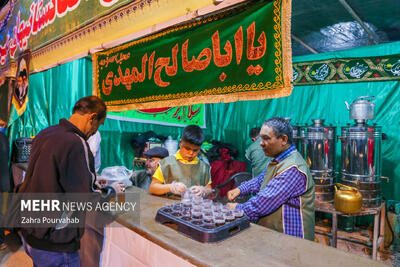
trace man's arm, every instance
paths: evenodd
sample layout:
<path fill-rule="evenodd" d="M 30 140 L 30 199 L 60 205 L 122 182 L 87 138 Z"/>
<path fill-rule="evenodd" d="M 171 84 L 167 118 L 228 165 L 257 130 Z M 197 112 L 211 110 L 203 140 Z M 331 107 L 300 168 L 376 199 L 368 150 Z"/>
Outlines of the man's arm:
<path fill-rule="evenodd" d="M 229 201 L 232 201 L 241 195 L 247 195 L 253 193 L 258 193 L 263 182 L 266 171 L 266 169 L 264 172 L 248 181 L 243 183 L 238 187 L 228 191 L 227 196 Z"/>
<path fill-rule="evenodd" d="M 171 184 L 165 184 L 163 175 L 161 171 L 160 165 L 158 164 L 157 168 L 154 174 L 153 173 L 152 181 L 149 187 L 149 191 L 151 194 L 158 195 L 162 195 L 171 192 L 170 185 Z"/>
<path fill-rule="evenodd" d="M 149 188 L 149 192 L 152 194 L 157 195 L 161 195 L 169 193 L 177 194 L 181 194 L 185 192 L 186 190 L 186 186 L 182 183 L 179 182 L 170 184 L 165 184 L 163 175 L 161 171 L 160 164 L 153 175 L 152 181 Z"/>
<path fill-rule="evenodd" d="M 263 182 L 266 171 L 265 169 L 262 173 L 257 176 L 246 182 L 243 182 L 238 188 L 240 189 L 240 193 L 241 195 L 245 195 L 253 193 L 258 193 Z"/>
<path fill-rule="evenodd" d="M 272 213 L 285 203 L 287 203 L 290 198 L 299 196 L 306 191 L 306 176 L 295 167 L 292 167 L 274 178 L 266 185 L 267 186 L 255 196 L 245 203 L 236 205 L 236 208 L 243 209 L 246 214 L 251 221 L 257 221 L 259 218 Z"/>
<path fill-rule="evenodd" d="M 157 179 L 153 177 L 149 188 L 149 192 L 152 194 L 157 195 L 161 195 L 166 194 L 170 192 L 171 192 L 170 185 L 171 184 L 164 184 L 162 183 Z"/>

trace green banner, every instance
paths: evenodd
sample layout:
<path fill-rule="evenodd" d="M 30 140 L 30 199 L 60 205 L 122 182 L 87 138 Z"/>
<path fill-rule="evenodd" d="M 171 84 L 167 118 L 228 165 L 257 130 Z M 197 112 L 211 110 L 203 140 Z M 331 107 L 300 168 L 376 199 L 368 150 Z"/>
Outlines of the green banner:
<path fill-rule="evenodd" d="M 335 83 L 354 82 L 375 81 L 396 80 L 400 80 L 400 54 L 396 55 L 380 56 L 360 58 L 338 59 L 331 59 L 322 61 L 295 63 L 293 65 L 293 79 L 294 85 L 303 85 L 322 84 Z"/>
<path fill-rule="evenodd" d="M 128 121 L 132 121 L 136 122 L 157 124 L 162 125 L 175 126 L 179 126 L 183 127 L 187 125 L 197 125 L 205 129 L 205 108 L 204 104 L 199 104 L 197 105 L 175 107 L 159 108 L 149 109 L 133 110 L 118 112 L 108 112 L 107 118 Z"/>
<path fill-rule="evenodd" d="M 154 35 L 130 42 L 119 47 L 96 53 L 93 58 L 95 80 L 94 85 L 94 93 L 103 99 L 111 111 L 119 111 L 146 108 L 181 106 L 189 104 L 227 102 L 242 100 L 254 100 L 286 96 L 290 95 L 292 87 L 291 80 L 292 69 L 291 62 L 290 37 L 290 0 L 276 0 L 272 2 L 258 1 L 245 4 L 225 12 L 201 18 L 166 30 Z"/>
<path fill-rule="evenodd" d="M 17 1 L 11 0 L 4 8 L 5 14 L 0 23 L 1 28 L 0 41 L 0 64 L 4 65 L 9 57 L 13 58 L 17 58 L 19 53 L 29 48 L 34 51 L 38 48 L 46 45 L 73 31 L 74 31 L 104 15 L 132 1 L 138 2 L 138 7 L 143 8 L 144 4 L 149 4 L 156 0 L 93 0 L 89 1 L 85 0 L 22 0 Z"/>

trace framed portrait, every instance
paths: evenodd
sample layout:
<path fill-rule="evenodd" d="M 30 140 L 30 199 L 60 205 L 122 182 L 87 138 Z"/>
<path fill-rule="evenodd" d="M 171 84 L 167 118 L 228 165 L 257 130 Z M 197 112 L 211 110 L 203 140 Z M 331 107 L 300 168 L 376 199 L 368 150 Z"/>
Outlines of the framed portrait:
<path fill-rule="evenodd" d="M 13 91 L 13 101 L 12 101 L 15 106 L 17 110 L 18 115 L 20 115 L 24 112 L 26 108 L 26 104 L 28 100 L 29 80 L 29 67 L 31 55 L 30 49 L 22 53 L 19 57 L 17 63 L 17 71 L 15 79 L 15 85 Z"/>

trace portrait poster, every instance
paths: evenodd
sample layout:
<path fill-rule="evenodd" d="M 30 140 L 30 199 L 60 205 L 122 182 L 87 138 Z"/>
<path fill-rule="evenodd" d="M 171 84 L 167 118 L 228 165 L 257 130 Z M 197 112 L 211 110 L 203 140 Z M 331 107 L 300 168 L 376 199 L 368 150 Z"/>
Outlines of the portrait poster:
<path fill-rule="evenodd" d="M 31 55 L 31 52 L 28 50 L 23 53 L 19 56 L 17 63 L 17 69 L 14 88 L 12 98 L 12 102 L 16 109 L 18 115 L 21 116 L 25 111 L 28 100 L 29 78 L 29 67 Z"/>

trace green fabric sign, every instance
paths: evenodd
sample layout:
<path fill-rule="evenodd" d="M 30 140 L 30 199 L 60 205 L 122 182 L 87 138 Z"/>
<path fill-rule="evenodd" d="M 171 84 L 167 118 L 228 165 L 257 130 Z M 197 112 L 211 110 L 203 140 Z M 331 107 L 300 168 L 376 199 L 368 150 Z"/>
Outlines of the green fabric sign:
<path fill-rule="evenodd" d="M 132 0 L 94 0 L 90 1 L 74 0 L 22 0 L 16 1 L 9 1 L 10 4 L 4 17 L 0 22 L 1 29 L 0 40 L 0 64 L 4 66 L 9 55 L 12 58 L 17 58 L 20 53 L 28 48 L 34 51 L 39 48 L 46 45 L 75 30 L 122 6 L 132 2 Z M 142 7 L 146 4 L 144 0 L 138 1 L 138 7 Z M 146 0 L 148 5 L 155 0 Z"/>
<path fill-rule="evenodd" d="M 197 104 L 199 105 L 184 106 L 178 107 L 156 108 L 150 109 L 132 110 L 120 112 L 108 112 L 107 118 L 128 121 L 147 123 L 151 123 L 155 124 L 173 126 L 179 126 L 183 127 L 187 125 L 197 125 L 203 128 L 205 127 L 205 109 L 204 104 Z"/>
<path fill-rule="evenodd" d="M 229 102 L 241 100 L 252 100 L 281 97 L 290 95 L 292 87 L 291 82 L 290 17 L 290 1 L 276 0 L 272 2 L 258 1 L 244 4 L 234 9 L 210 16 L 168 29 L 157 34 L 133 41 L 116 48 L 97 53 L 93 57 L 93 63 L 95 79 L 94 93 L 103 99 L 112 111 L 120 111 L 132 109 L 179 106 L 201 103 Z"/>
<path fill-rule="evenodd" d="M 375 81 L 396 80 L 400 80 L 400 54 L 395 55 L 390 55 L 386 56 L 342 59 L 331 59 L 322 61 L 295 63 L 293 65 L 293 80 L 295 85 L 307 85 L 333 83 L 354 82 Z"/>

